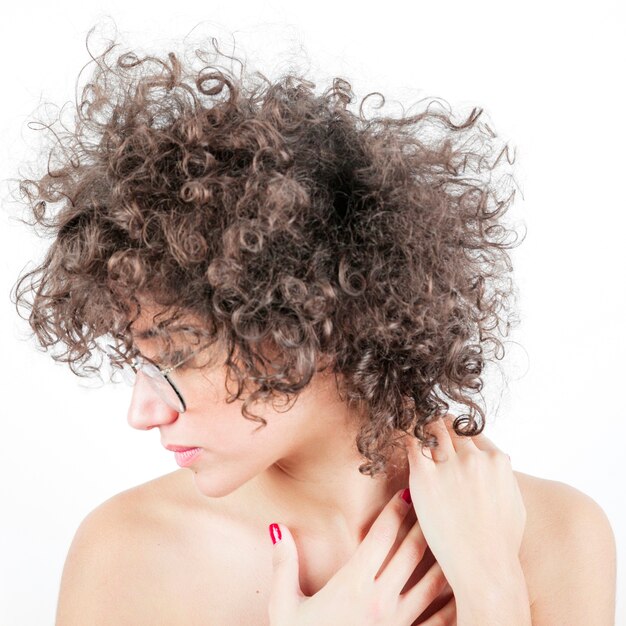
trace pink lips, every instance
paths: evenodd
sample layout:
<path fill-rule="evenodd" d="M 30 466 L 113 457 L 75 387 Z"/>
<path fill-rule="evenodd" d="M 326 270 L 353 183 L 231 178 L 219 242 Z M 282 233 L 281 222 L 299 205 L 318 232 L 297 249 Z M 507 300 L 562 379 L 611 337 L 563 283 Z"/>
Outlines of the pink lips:
<path fill-rule="evenodd" d="M 202 448 L 193 448 L 182 451 L 175 451 L 175 457 L 177 464 L 181 467 L 185 467 L 191 464 L 195 459 L 202 451 Z"/>
<path fill-rule="evenodd" d="M 168 445 L 164 446 L 167 450 L 175 452 L 183 452 L 188 450 L 195 449 L 195 447 L 180 446 L 174 445 Z"/>

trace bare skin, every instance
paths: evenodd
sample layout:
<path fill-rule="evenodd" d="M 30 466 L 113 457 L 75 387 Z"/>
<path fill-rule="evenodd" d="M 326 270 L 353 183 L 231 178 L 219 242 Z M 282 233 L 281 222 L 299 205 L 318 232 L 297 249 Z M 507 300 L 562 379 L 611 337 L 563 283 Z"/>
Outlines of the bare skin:
<path fill-rule="evenodd" d="M 117 495 L 130 518 L 136 522 L 137 549 L 131 565 L 119 573 L 122 577 L 137 581 L 137 593 L 151 594 L 163 622 L 204 626 L 208 624 L 267 625 L 267 607 L 271 579 L 272 547 L 267 528 L 275 519 L 254 490 L 252 482 L 225 497 L 211 501 L 211 507 L 195 485 L 190 469 L 181 469 Z M 349 560 L 356 547 L 328 538 L 294 533 L 300 558 L 300 585 L 305 594 L 312 595 L 321 589 L 335 572 Z M 546 481 L 515 471 L 528 511 L 527 528 L 520 555 L 532 603 L 537 586 L 541 584 L 534 567 L 540 558 L 542 510 L 540 493 Z M 435 560 L 429 549 L 403 591 L 412 587 L 424 574 Z M 440 596 L 414 624 L 419 624 L 441 608 L 451 596 L 451 590 L 448 586 Z M 398 544 L 417 520 L 411 510 L 398 537 Z"/>
<path fill-rule="evenodd" d="M 136 521 L 136 549 L 123 575 L 133 581 L 138 594 L 153 597 L 160 616 L 171 616 L 165 623 L 206 624 L 237 624 L 265 624 L 272 570 L 271 545 L 267 526 L 275 521 L 285 524 L 294 536 L 300 558 L 300 586 L 305 595 L 314 595 L 348 561 L 387 502 L 399 489 L 408 486 L 409 469 L 405 451 L 398 447 L 391 459 L 388 474 L 372 478 L 359 474 L 357 467 L 363 461 L 354 444 L 358 419 L 338 396 L 333 376 L 319 373 L 287 411 L 266 406 L 252 406 L 253 412 L 268 419 L 267 427 L 254 431 L 260 425 L 240 416 L 241 401 L 225 403 L 225 369 L 218 366 L 201 370 L 193 369 L 176 370 L 171 376 L 185 398 L 187 410 L 181 414 L 166 404 L 141 372 L 137 378 L 128 412 L 128 423 L 139 430 L 160 429 L 161 443 L 203 448 L 203 453 L 188 467 L 120 494 L 131 526 Z M 529 530 L 520 556 L 532 595 L 532 559 L 526 559 L 524 546 L 531 541 L 536 498 L 526 498 L 535 479 L 516 472 L 528 509 Z M 160 346 L 151 340 L 135 341 L 144 355 L 159 363 Z M 413 586 L 435 561 L 429 550 L 404 590 Z M 425 620 L 449 599 L 452 590 L 447 586 L 441 598 L 415 624 Z M 133 327 L 137 333 L 152 326 L 149 308 Z M 398 537 L 399 544 L 416 520 L 415 512 L 410 511 Z"/>
<path fill-rule="evenodd" d="M 273 550 L 267 526 L 277 521 L 289 528 L 298 550 L 300 587 L 307 596 L 315 595 L 350 559 L 387 502 L 409 482 L 408 462 L 399 437 L 386 475 L 364 476 L 357 471 L 363 460 L 354 446 L 357 420 L 338 397 L 332 376 L 316 376 L 289 409 L 253 405 L 252 410 L 268 420 L 267 428 L 256 430 L 258 423 L 242 418 L 240 402 L 225 402 L 224 370 L 219 367 L 175 370 L 171 376 L 186 400 L 187 410 L 181 414 L 166 403 L 140 371 L 128 411 L 128 425 L 140 430 L 158 429 L 162 443 L 204 449 L 188 468 L 178 470 L 123 492 L 102 504 L 81 524 L 68 555 L 60 592 L 59 624 L 82 624 L 86 613 L 103 625 L 113 615 L 117 624 L 184 624 L 194 626 L 267 626 Z M 515 472 L 527 515 L 519 557 L 531 605 L 533 625 L 608 623 L 614 622 L 616 561 L 614 538 L 605 514 L 592 499 L 566 484 Z M 428 549 L 403 591 L 413 588 L 435 560 Z M 413 623 L 420 625 L 447 603 L 452 590 L 447 585 L 437 600 Z M 160 346 L 144 340 L 137 342 L 144 355 L 159 363 Z M 395 543 L 399 545 L 415 521 L 414 509 L 408 513 Z M 495 585 L 485 589 L 485 602 L 499 592 Z M 134 330 L 147 329 L 151 320 L 146 317 Z M 441 626 L 455 625 L 454 616 L 448 616 Z"/>

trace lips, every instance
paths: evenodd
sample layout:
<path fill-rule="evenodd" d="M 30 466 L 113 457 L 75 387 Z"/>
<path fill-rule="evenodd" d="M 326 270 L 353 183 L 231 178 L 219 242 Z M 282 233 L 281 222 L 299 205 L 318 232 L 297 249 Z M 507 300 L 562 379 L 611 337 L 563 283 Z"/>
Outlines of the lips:
<path fill-rule="evenodd" d="M 166 445 L 168 446 L 163 446 L 168 450 L 174 452 L 185 452 L 198 448 L 195 446 L 187 447 L 171 445 Z"/>
<path fill-rule="evenodd" d="M 184 452 L 176 452 L 175 457 L 177 464 L 181 467 L 186 467 L 191 465 L 199 455 L 203 452 L 202 448 L 197 448 Z"/>

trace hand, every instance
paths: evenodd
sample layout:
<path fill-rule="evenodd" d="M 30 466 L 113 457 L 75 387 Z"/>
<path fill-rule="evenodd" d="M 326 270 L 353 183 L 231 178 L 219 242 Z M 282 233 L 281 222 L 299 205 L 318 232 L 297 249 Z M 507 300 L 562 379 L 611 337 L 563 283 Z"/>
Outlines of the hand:
<path fill-rule="evenodd" d="M 418 439 L 412 436 L 406 438 L 410 475 L 409 484 L 416 515 L 430 549 L 457 596 L 465 583 L 483 575 L 505 575 L 512 563 L 517 563 L 526 521 L 526 509 L 508 456 L 498 448 L 483 434 L 472 437 L 457 436 L 452 427 L 453 415 L 448 415 L 428 425 L 426 429 L 438 438 L 439 446 L 430 450 L 421 446 Z"/>
<path fill-rule="evenodd" d="M 388 559 L 390 551 L 397 541 L 398 532 L 410 508 L 410 504 L 403 500 L 398 492 L 384 508 L 348 563 L 341 568 L 319 592 L 309 597 L 302 593 L 299 583 L 299 563 L 297 549 L 292 535 L 284 525 L 279 524 L 281 538 L 273 547 L 273 574 L 269 604 L 270 626 L 397 626 L 411 626 L 414 622 L 423 626 L 451 626 L 456 623 L 456 607 L 453 596 L 436 614 L 421 623 L 415 621 L 447 585 L 447 581 L 436 561 L 418 582 L 403 594 L 401 592 L 426 551 L 427 546 L 418 521 L 413 525 L 392 557 Z"/>

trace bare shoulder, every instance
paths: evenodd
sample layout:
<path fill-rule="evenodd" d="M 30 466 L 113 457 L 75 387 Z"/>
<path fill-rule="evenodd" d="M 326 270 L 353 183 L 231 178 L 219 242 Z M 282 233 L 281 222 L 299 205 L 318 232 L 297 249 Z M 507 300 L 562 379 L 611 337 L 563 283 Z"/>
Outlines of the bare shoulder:
<path fill-rule="evenodd" d="M 155 507 L 154 503 L 164 490 L 168 490 L 169 474 L 115 495 L 99 505 L 83 519 L 75 533 L 64 564 L 57 605 L 56 626 L 70 626 L 88 623 L 94 626 L 114 623 L 121 626 L 142 623 L 150 617 L 168 615 L 170 610 L 166 597 L 153 593 L 160 573 L 169 571 L 168 554 L 176 543 L 168 532 L 176 526 L 168 522 L 168 507 Z"/>
<path fill-rule="evenodd" d="M 597 529 L 609 531 L 612 537 L 612 531 L 610 523 L 606 514 L 599 504 L 589 495 L 566 483 L 534 476 L 520 472 L 514 470 L 527 510 L 527 522 L 528 530 L 533 535 L 528 537 L 529 541 L 535 538 L 540 541 L 546 538 L 545 534 L 555 530 L 558 537 L 562 537 L 566 530 L 578 530 L 577 526 L 583 521 L 583 526 L 590 523 Z M 533 546 L 529 543 L 529 550 Z"/>
<path fill-rule="evenodd" d="M 531 597 L 534 626 L 563 623 L 573 626 L 585 624 L 612 625 L 614 621 L 616 586 L 616 551 L 615 536 L 605 511 L 592 497 L 566 483 L 541 478 L 514 471 L 527 509 L 527 526 L 520 555 Z"/>

